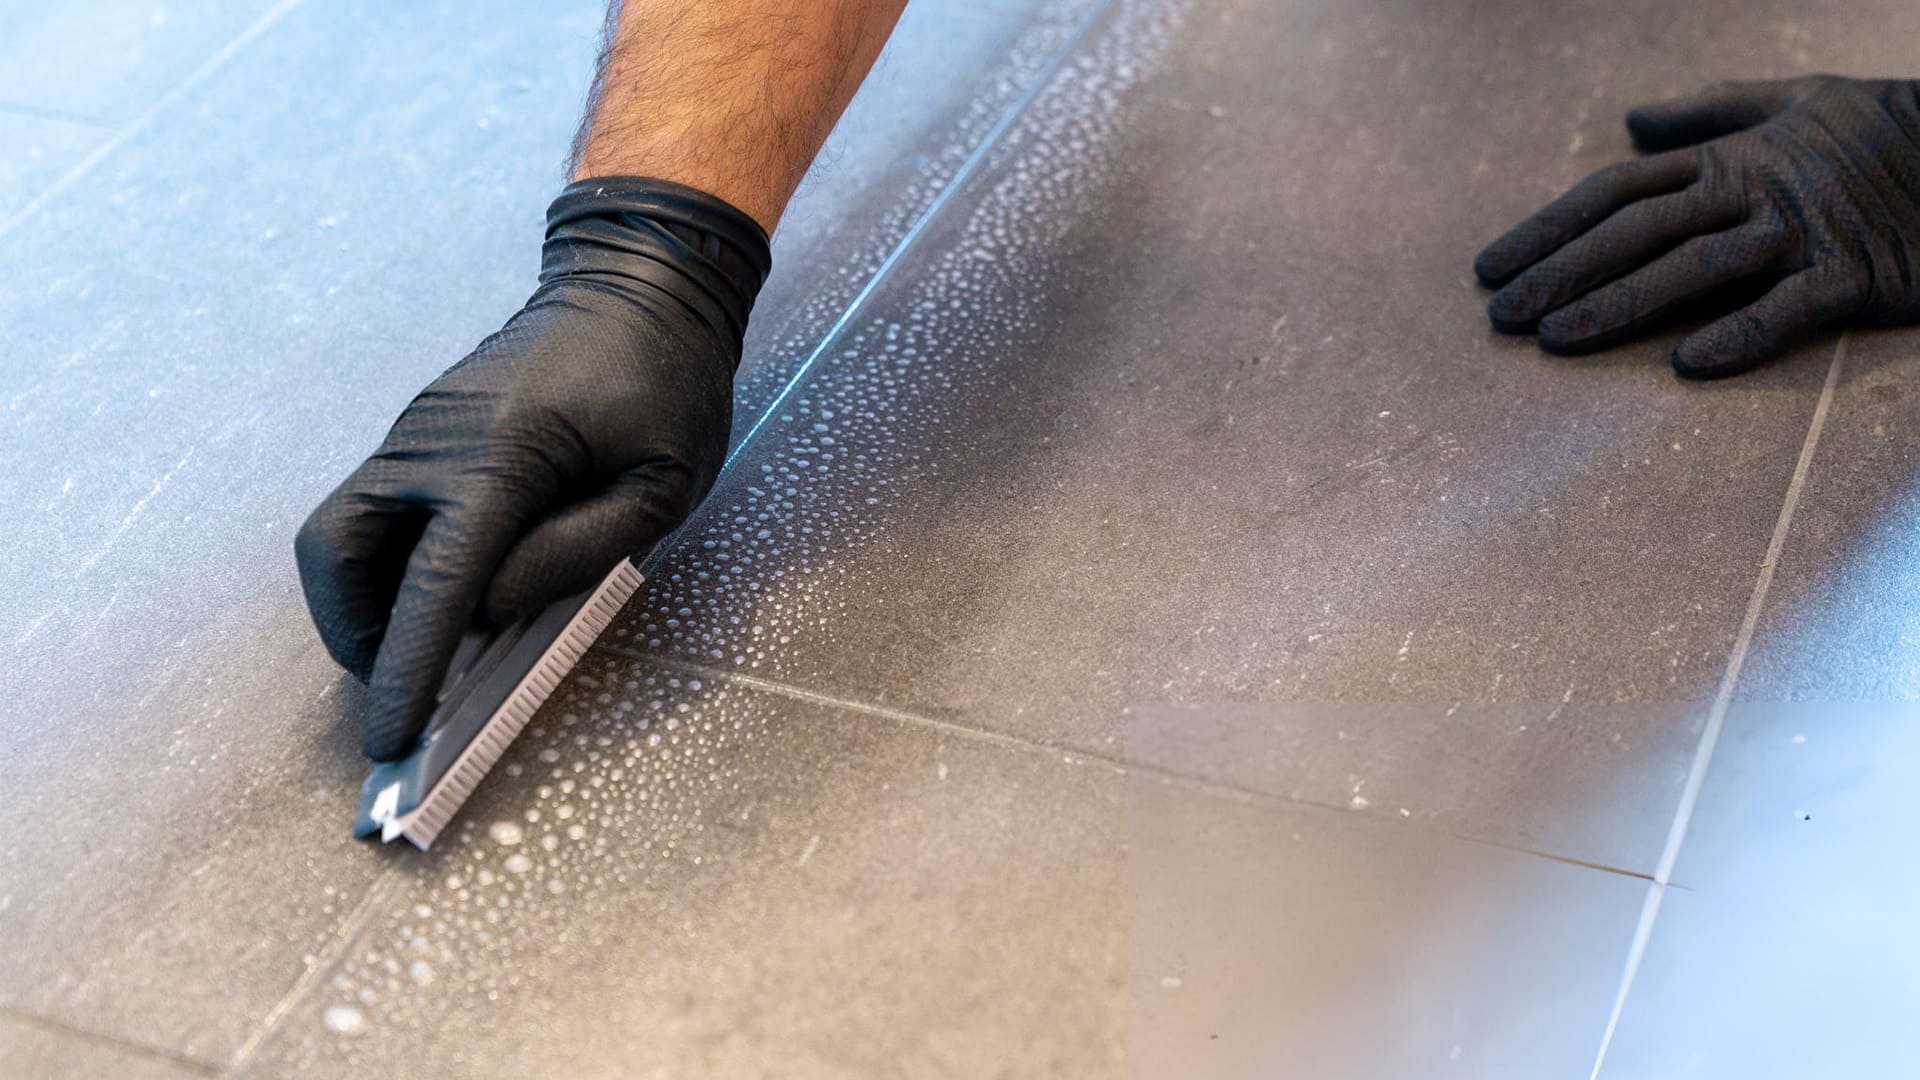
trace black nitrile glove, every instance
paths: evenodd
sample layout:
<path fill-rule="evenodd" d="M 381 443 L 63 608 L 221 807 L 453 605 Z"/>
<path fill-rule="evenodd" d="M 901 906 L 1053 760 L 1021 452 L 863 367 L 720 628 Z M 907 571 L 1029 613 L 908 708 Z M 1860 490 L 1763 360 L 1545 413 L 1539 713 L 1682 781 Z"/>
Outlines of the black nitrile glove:
<path fill-rule="evenodd" d="M 1770 359 L 1798 336 L 1842 322 L 1896 326 L 1920 320 L 1920 248 L 1920 83 L 1812 76 L 1776 82 L 1717 84 L 1690 98 L 1632 110 L 1627 123 L 1637 147 L 1653 155 L 1600 170 L 1487 248 L 1474 263 L 1483 284 L 1501 287 L 1487 309 L 1496 328 L 1513 333 L 1537 332 L 1543 349 L 1570 354 L 1605 348 L 1636 335 L 1693 301 L 1732 288 L 1767 288 L 1761 298 L 1689 336 L 1674 352 L 1672 363 L 1683 376 L 1708 377 L 1739 373 Z"/>
<path fill-rule="evenodd" d="M 684 520 L 717 478 L 728 445 L 734 375 L 750 308 L 771 264 L 766 234 L 750 217 L 713 197 L 676 184 L 622 176 L 570 185 L 550 207 L 539 287 L 523 309 L 412 401 L 376 452 L 314 511 L 297 536 L 296 553 L 307 602 L 324 643 L 337 662 L 371 685 L 364 748 L 377 761 L 404 756 L 426 721 L 456 645 L 475 618 L 495 627 L 597 583 L 621 558 L 642 551 Z"/>

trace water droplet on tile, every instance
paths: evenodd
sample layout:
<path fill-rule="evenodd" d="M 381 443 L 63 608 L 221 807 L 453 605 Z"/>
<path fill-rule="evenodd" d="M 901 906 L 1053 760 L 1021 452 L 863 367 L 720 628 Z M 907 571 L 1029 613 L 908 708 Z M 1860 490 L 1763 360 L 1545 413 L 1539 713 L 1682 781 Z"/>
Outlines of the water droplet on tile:
<path fill-rule="evenodd" d="M 323 1024 L 328 1030 L 340 1035 L 357 1035 L 365 1029 L 365 1016 L 361 1009 L 354 1005 L 331 1005 L 323 1012 Z"/>

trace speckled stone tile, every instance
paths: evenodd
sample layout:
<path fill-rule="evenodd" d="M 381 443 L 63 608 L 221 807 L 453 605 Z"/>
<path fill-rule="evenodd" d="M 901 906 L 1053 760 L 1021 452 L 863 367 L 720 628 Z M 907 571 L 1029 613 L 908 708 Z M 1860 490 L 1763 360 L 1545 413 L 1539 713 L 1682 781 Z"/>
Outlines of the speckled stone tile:
<path fill-rule="evenodd" d="M 1747 704 L 1731 711 L 1675 871 L 1680 887 L 1667 893 L 1607 1061 L 1604 1080 L 1826 1076 L 1910 1076 L 1920 1072 L 1920 1041 L 1912 1022 L 1920 1003 L 1920 940 L 1914 932 L 1911 899 L 1920 883 L 1920 850 L 1911 823 L 1912 795 L 1920 781 L 1920 710 L 1910 704 L 1832 706 Z"/>
<path fill-rule="evenodd" d="M 300 5 L 0 243 L 0 353 L 11 376 L 0 404 L 0 445 L 6 446 L 0 517 L 9 556 L 0 580 L 0 692 L 5 696 L 0 895 L 0 1003 L 217 1063 L 232 1057 L 368 894 L 389 859 L 347 838 L 364 762 L 357 753 L 358 696 L 321 650 L 300 601 L 290 541 L 305 512 L 373 446 L 405 400 L 522 302 L 536 272 L 541 215 L 558 185 L 603 6 L 441 3 Z M 838 182 L 816 182 L 799 209 L 823 222 L 864 204 L 872 229 L 846 242 L 878 243 L 899 202 L 928 201 L 894 159 L 946 153 L 979 125 L 973 111 L 1018 97 L 1017 74 L 1040 60 L 993 58 L 1016 43 L 1021 8 L 971 11 L 936 4 L 915 15 L 879 87 L 885 106 L 857 105 L 836 135 Z M 837 281 L 852 251 L 799 228 L 780 240 L 783 275 Z M 1065 4 L 1044 15 L 1056 43 L 1078 8 Z M 762 308 L 771 326 L 791 317 L 792 289 Z M 924 127 L 887 118 L 913 100 L 924 103 Z M 795 357 L 763 349 L 758 371 Z"/>
<path fill-rule="evenodd" d="M 1633 880 L 1342 813 L 1206 792 L 1083 758 L 682 675 L 601 653 L 515 748 L 443 847 L 409 862 L 392 894 L 247 1064 L 241 1075 L 625 1076 L 1239 1076 L 1235 1063 L 1268 1061 L 1268 1074 L 1398 1078 L 1419 1062 L 1482 1077 L 1566 1075 L 1593 1051 L 1640 897 Z"/>
<path fill-rule="evenodd" d="M 1821 386 L 1832 342 L 1814 342 L 1765 371 L 1713 385 L 1679 382 L 1663 363 L 1672 335 L 1585 361 L 1556 360 L 1488 330 L 1468 265 L 1477 247 L 1584 172 L 1630 152 L 1618 118 L 1629 103 L 1715 74 L 1893 63 L 1880 28 L 1920 20 L 1905 10 L 1783 31 L 1784 5 L 1673 13 L 1660 5 L 1215 2 L 1115 5 L 1083 59 L 1073 63 L 748 451 L 618 630 L 631 649 L 1113 757 L 1130 753 L 1131 716 L 1160 704 L 1327 703 L 1418 707 L 1415 726 L 1353 708 L 1274 778 L 1273 793 L 1364 781 L 1376 813 L 1410 809 L 1455 832 L 1647 872 L 1656 860 L 1705 709 L 1723 673 Z M 1525 765 L 1530 802 L 1477 802 L 1497 770 Z M 1474 704 L 1523 707 L 1533 727 L 1479 726 Z M 1591 791 L 1623 792 L 1606 814 L 1582 815 Z M 1224 777 L 1236 763 L 1187 758 L 1181 767 Z M 1446 753 L 1451 781 L 1426 766 Z"/>
<path fill-rule="evenodd" d="M 115 1080 L 183 1080 L 214 1075 L 214 1070 L 198 1062 L 174 1060 L 166 1055 L 52 1027 L 31 1018 L 0 1014 L 0 1076 L 25 1080 L 64 1077 L 109 1077 Z"/>

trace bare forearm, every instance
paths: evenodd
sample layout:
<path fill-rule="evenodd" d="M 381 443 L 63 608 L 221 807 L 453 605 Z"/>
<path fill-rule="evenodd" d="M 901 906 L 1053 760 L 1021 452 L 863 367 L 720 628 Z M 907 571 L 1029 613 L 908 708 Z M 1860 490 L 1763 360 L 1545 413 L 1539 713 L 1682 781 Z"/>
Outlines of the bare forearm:
<path fill-rule="evenodd" d="M 733 203 L 771 231 L 793 191 L 886 40 L 907 0 L 614 0 L 608 41 L 573 157 L 572 178 L 640 174 L 690 185 Z"/>

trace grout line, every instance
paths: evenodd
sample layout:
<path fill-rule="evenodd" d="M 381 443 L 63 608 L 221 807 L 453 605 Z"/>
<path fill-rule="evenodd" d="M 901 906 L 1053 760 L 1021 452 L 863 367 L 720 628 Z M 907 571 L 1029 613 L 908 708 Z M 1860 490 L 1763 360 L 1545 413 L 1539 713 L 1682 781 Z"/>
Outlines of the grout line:
<path fill-rule="evenodd" d="M 342 922 L 327 945 L 256 1027 L 254 1033 L 236 1052 L 228 1065 L 218 1074 L 224 1077 L 241 1076 L 251 1063 L 252 1057 L 305 995 L 314 982 L 333 968 L 357 938 L 376 911 L 382 908 L 400 876 L 399 864 L 390 863 L 355 907 Z"/>
<path fill-rule="evenodd" d="M 36 1027 L 66 1037 L 104 1046 L 123 1053 L 159 1061 L 207 1076 L 218 1075 L 217 1067 L 189 1055 L 69 1023 L 10 1005 L 0 1005 L 0 1017 L 28 1026 Z"/>
<path fill-rule="evenodd" d="M 862 307 L 927 228 L 979 168 L 1026 111 L 1050 85 L 1109 6 L 1113 0 L 1099 0 L 1039 70 L 1028 87 L 1007 108 L 901 238 L 865 284 L 751 426 L 723 464 L 723 475 L 816 363 L 840 339 Z"/>
<path fill-rule="evenodd" d="M 1697 806 L 1713 755 L 1723 732 L 1737 682 L 1741 674 L 1823 431 L 1847 353 L 1850 337 L 1844 332 L 1838 341 L 1802 447 L 1722 679 L 1705 724 L 1671 827 L 1638 921 L 1622 975 L 1588 1080 L 1600 1077 L 1634 983 L 1651 940 L 1651 934 Z"/>
<path fill-rule="evenodd" d="M 1030 85 L 1011 103 L 898 242 L 761 413 L 724 460 L 714 487 L 731 472 L 733 465 L 818 361 L 834 346 L 881 283 L 999 143 L 1064 68 L 1113 0 L 1099 0 L 1077 24 L 1063 43 L 1037 71 Z M 716 500 L 707 499 L 668 537 L 652 549 L 638 568 L 648 577 L 670 551 L 692 532 L 692 526 L 716 505 Z"/>
<path fill-rule="evenodd" d="M 159 115 L 175 104 L 208 79 L 243 49 L 299 4 L 303 0 L 281 0 L 266 12 L 143 112 L 123 126 L 41 193 L 12 215 L 0 220 L 0 240 L 4 238 L 66 190 L 74 185 L 127 142 L 150 126 Z"/>
<path fill-rule="evenodd" d="M 1104 764 L 1120 772 L 1151 777 L 1219 797 L 1318 811 L 1341 817 L 1354 817 L 1353 811 L 1337 805 L 1281 795 L 1121 757 L 1045 743 L 997 731 L 811 690 L 797 685 L 650 654 L 616 642 L 605 642 L 602 647 L 614 654 L 659 669 L 737 685 L 806 702 L 919 727 L 960 738 L 1021 750 L 1057 755 L 1075 762 Z M 1360 819 L 1379 824 L 1411 828 L 1461 842 L 1534 857 L 1587 870 L 1652 883 L 1652 874 L 1543 850 L 1491 840 L 1424 823 L 1395 822 L 1391 817 L 1367 817 Z"/>

